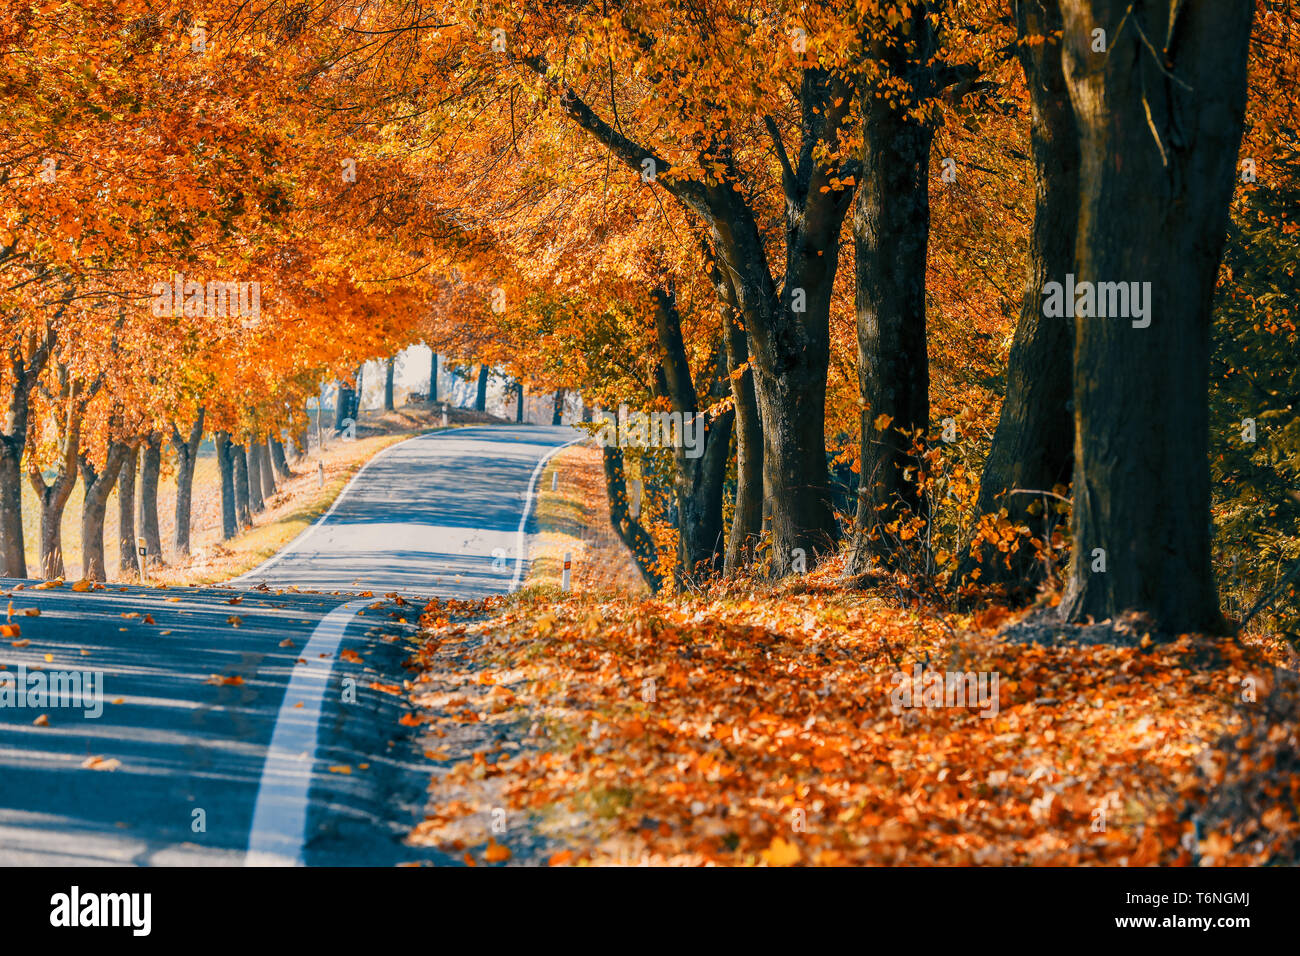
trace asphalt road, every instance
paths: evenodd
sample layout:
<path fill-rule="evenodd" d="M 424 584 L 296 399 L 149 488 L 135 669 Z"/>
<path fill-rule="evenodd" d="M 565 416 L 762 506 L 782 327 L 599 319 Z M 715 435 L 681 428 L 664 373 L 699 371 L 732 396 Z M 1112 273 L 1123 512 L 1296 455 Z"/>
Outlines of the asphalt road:
<path fill-rule="evenodd" d="M 413 860 L 453 862 L 402 846 L 400 837 L 421 812 L 427 770 L 399 718 L 404 709 L 395 688 L 419 606 L 399 606 L 383 594 L 471 598 L 511 590 L 526 572 L 526 537 L 541 460 L 579 435 L 569 428 L 472 427 L 433 433 L 390 447 L 359 472 L 328 514 L 269 562 L 225 588 L 34 590 L 35 581 L 0 580 L 22 632 L 0 640 L 0 865 L 385 864 Z M 43 701 L 34 693 L 58 680 L 60 689 L 84 692 Z"/>

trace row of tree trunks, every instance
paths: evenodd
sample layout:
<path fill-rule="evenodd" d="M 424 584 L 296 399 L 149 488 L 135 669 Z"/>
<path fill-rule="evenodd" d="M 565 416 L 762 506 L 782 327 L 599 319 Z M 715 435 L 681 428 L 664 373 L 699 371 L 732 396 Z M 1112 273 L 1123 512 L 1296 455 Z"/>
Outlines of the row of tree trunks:
<path fill-rule="evenodd" d="M 559 105 L 577 125 L 595 137 L 635 173 L 649 157 L 660 172 L 657 182 L 704 224 L 733 288 L 735 306 L 743 316 L 754 372 L 755 392 L 762 419 L 764 486 L 771 513 L 773 571 L 779 576 L 798 566 L 801 553 L 807 565 L 833 549 L 839 536 L 831 499 L 824 430 L 826 376 L 829 362 L 829 315 L 831 290 L 838 262 L 840 232 L 853 190 L 844 185 L 849 170 L 824 163 L 824 150 L 835 147 L 852 111 L 851 91 L 842 77 L 811 67 L 802 73 L 798 97 L 800 142 L 796 159 L 792 163 L 774 119 L 767 122 L 781 168 L 786 211 L 784 286 L 778 290 L 768 256 L 769 243 L 742 191 L 732 188 L 739 175 L 725 137 L 710 141 L 709 160 L 726 173 L 719 182 L 664 175 L 673 165 L 607 122 L 571 87 L 560 86 Z M 543 57 L 530 56 L 521 61 L 541 77 L 548 77 L 550 65 Z"/>

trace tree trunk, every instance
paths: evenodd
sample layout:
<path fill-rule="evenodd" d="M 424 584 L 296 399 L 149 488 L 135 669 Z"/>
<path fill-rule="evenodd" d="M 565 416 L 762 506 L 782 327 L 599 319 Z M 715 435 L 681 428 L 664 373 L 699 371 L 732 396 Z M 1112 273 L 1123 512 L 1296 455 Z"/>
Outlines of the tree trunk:
<path fill-rule="evenodd" d="M 231 444 L 231 452 L 233 463 L 236 512 L 237 523 L 240 528 L 247 528 L 252 526 L 251 485 L 246 448 L 242 445 Z"/>
<path fill-rule="evenodd" d="M 250 436 L 247 446 L 246 456 L 249 509 L 252 514 L 259 514 L 263 511 L 265 506 L 262 492 L 263 484 L 261 473 L 262 463 L 262 456 L 259 452 L 260 444 L 254 436 Z"/>
<path fill-rule="evenodd" d="M 678 516 L 678 561 L 674 581 L 679 590 L 723 569 L 725 557 L 722 510 L 723 486 L 728 460 L 734 412 L 729 411 L 700 426 L 695 424 L 698 413 L 697 396 L 682 335 L 680 313 L 672 291 L 657 288 L 653 293 L 659 361 L 655 390 L 658 395 L 667 399 L 673 412 L 682 416 L 683 433 L 674 451 L 675 481 Z M 690 450 L 685 443 L 686 433 L 696 436 L 696 427 L 702 427 L 698 445 Z M 712 397 L 720 398 L 721 378 L 714 367 Z"/>
<path fill-rule="evenodd" d="M 135 509 L 135 492 L 138 449 L 134 441 L 125 453 L 119 470 L 117 483 L 118 497 L 118 573 L 129 578 L 138 572 L 136 552 Z"/>
<path fill-rule="evenodd" d="M 34 461 L 29 462 L 29 480 L 37 495 L 41 511 L 40 562 L 42 575 L 46 580 L 61 579 L 66 575 L 61 539 L 61 528 L 64 510 L 77 479 L 77 459 L 80 449 L 79 421 L 68 426 L 72 431 L 63 438 L 58 470 L 52 483 L 48 485 L 44 482 L 42 468 Z"/>
<path fill-rule="evenodd" d="M 229 431 L 218 431 L 215 436 L 216 451 L 221 489 L 222 535 L 223 540 L 231 540 L 238 532 L 233 449 Z"/>
<path fill-rule="evenodd" d="M 432 404 L 438 400 L 438 369 L 439 361 L 437 352 L 431 350 L 430 377 L 430 382 L 428 390 L 428 403 Z"/>
<path fill-rule="evenodd" d="M 161 434 L 152 431 L 145 439 L 141 458 L 139 514 L 140 535 L 145 539 L 146 559 L 148 565 L 159 565 L 163 564 L 158 514 L 157 495 L 161 465 Z"/>
<path fill-rule="evenodd" d="M 261 476 L 263 497 L 268 506 L 271 498 L 276 494 L 277 490 L 274 477 L 269 444 L 264 441 L 260 441 L 256 443 L 259 460 L 259 471 Z"/>
<path fill-rule="evenodd" d="M 554 401 L 552 423 L 553 426 L 558 426 L 562 424 L 562 417 L 564 408 L 566 391 L 563 387 L 555 392 Z"/>
<path fill-rule="evenodd" d="M 929 425 L 929 377 L 926 330 L 926 270 L 930 226 L 929 163 L 933 129 L 928 120 L 916 118 L 910 111 L 930 93 L 902 37 L 889 37 L 880 53 L 892 76 L 911 72 L 923 86 L 900 99 L 882 99 L 873 85 L 865 84 L 860 97 L 864 118 L 862 144 L 862 178 L 855 201 L 853 220 L 861 423 L 861 466 L 852 546 L 845 572 L 850 575 L 864 574 L 875 563 L 894 569 L 912 564 L 905 552 L 912 550 L 889 525 L 923 523 L 908 540 L 913 544 L 925 540 L 924 525 L 930 517 L 918 483 L 921 462 L 915 451 L 924 451 Z M 925 4 L 913 7 L 912 34 L 925 35 Z"/>
<path fill-rule="evenodd" d="M 355 426 L 359 418 L 363 382 L 364 364 L 358 366 L 354 376 L 354 385 L 350 386 L 340 383 L 336 399 L 336 412 L 334 429 L 336 433 L 342 433 L 345 428 L 345 422 L 350 419 Z"/>
<path fill-rule="evenodd" d="M 288 480 L 294 476 L 287 459 L 285 446 L 274 430 L 268 434 L 268 444 L 269 456 L 277 481 L 283 482 Z"/>
<path fill-rule="evenodd" d="M 111 442 L 108 447 L 104 469 L 98 473 L 84 453 L 78 460 L 84 487 L 84 494 L 81 520 L 82 580 L 103 581 L 107 579 L 104 539 L 104 527 L 108 498 L 117 479 L 118 473 L 130 449 L 127 443 Z"/>
<path fill-rule="evenodd" d="M 658 555 L 653 541 L 639 521 L 631 516 L 629 511 L 622 450 L 612 444 L 603 449 L 603 465 L 612 526 L 620 539 L 632 554 L 643 579 L 653 594 L 657 593 L 663 584 L 658 571 Z"/>
<path fill-rule="evenodd" d="M 384 408 L 387 412 L 395 410 L 394 400 L 395 378 L 395 357 L 389 357 L 386 362 L 384 394 Z"/>
<path fill-rule="evenodd" d="M 1034 536 L 1049 540 L 1059 519 L 1053 507 L 1034 515 L 1042 506 L 1042 496 L 1009 493 L 1018 490 L 1065 492 L 1073 466 L 1073 421 L 1070 408 L 1074 323 L 1070 317 L 1044 317 L 1044 289 L 1049 282 L 1064 283 L 1066 274 L 1073 272 L 1079 203 L 1079 138 L 1063 72 L 1060 35 L 1062 20 L 1059 0 L 1021 0 L 1015 3 L 1019 54 L 1031 100 L 1031 141 L 1035 181 L 1035 212 L 1028 254 L 1028 277 L 1007 368 L 1006 391 L 990 452 L 981 477 L 978 505 L 980 515 L 996 515 L 1004 508 L 1013 527 L 1029 527 Z M 1025 545 L 1005 559 L 995 547 L 975 545 L 962 556 L 957 577 L 968 582 L 973 568 L 980 568 L 979 582 L 1006 584 L 1017 598 L 1025 599 L 1045 576 L 1045 567 Z"/>
<path fill-rule="evenodd" d="M 521 424 L 524 420 L 524 385 L 521 379 L 516 384 L 516 422 Z"/>
<path fill-rule="evenodd" d="M 25 438 L 25 433 L 21 444 L 16 441 L 12 444 L 7 440 L 0 441 L 0 540 L 3 544 L 4 577 L 25 578 L 27 573 L 22 515 L 22 501 L 20 461 Z"/>
<path fill-rule="evenodd" d="M 186 557 L 190 555 L 190 531 L 192 508 L 192 487 L 198 449 L 202 439 L 205 410 L 200 408 L 187 436 L 183 436 L 173 422 L 172 427 L 172 444 L 176 462 L 176 477 L 177 493 L 175 513 L 174 548 L 178 555 Z"/>
<path fill-rule="evenodd" d="M 1222 628 L 1212 567 L 1207 393 L 1211 307 L 1225 238 L 1246 100 L 1246 73 L 1253 4 L 1245 2 L 1187 3 L 1120 0 L 1062 0 L 1065 28 L 1064 70 L 1080 134 L 1080 219 L 1076 250 L 1076 282 L 1150 283 L 1131 290 L 1128 310 L 1114 287 L 1107 318 L 1076 313 L 1074 364 L 1075 458 L 1070 581 L 1060 611 L 1068 621 L 1104 620 L 1135 611 L 1158 633 L 1205 632 Z M 1094 30 L 1106 30 L 1106 54 L 1091 53 Z"/>
<path fill-rule="evenodd" d="M 25 350 L 20 336 L 8 347 L 9 373 L 14 380 L 9 385 L 7 421 L 0 433 L 0 548 L 3 552 L 3 573 L 5 577 L 26 578 L 27 571 L 22 513 L 21 469 L 28 433 L 31 392 L 49 361 L 56 339 L 54 324 L 47 323 L 43 335 L 39 336 L 33 331 L 26 337 Z"/>
<path fill-rule="evenodd" d="M 487 391 L 489 376 L 489 366 L 483 363 L 480 368 L 475 406 L 475 410 L 481 412 L 486 412 Z"/>

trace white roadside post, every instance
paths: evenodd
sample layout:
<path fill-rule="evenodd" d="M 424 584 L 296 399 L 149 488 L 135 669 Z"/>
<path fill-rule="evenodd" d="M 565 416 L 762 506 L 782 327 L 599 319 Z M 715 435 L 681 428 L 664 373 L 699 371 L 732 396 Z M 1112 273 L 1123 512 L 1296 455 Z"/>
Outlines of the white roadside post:
<path fill-rule="evenodd" d="M 146 583 L 146 566 L 147 548 L 144 536 L 138 536 L 136 540 L 137 550 L 137 561 L 141 583 Z"/>
<path fill-rule="evenodd" d="M 551 490 L 555 492 L 558 488 L 558 470 L 553 471 Z"/>
<path fill-rule="evenodd" d="M 318 479 L 318 487 L 323 487 L 324 481 L 324 472 L 323 461 L 318 461 L 317 475 Z"/>
<path fill-rule="evenodd" d="M 571 552 L 565 552 L 564 555 L 561 586 L 563 591 L 567 592 L 571 590 Z"/>
<path fill-rule="evenodd" d="M 447 408 L 444 402 L 442 407 L 441 418 L 441 427 L 448 427 L 449 422 Z"/>

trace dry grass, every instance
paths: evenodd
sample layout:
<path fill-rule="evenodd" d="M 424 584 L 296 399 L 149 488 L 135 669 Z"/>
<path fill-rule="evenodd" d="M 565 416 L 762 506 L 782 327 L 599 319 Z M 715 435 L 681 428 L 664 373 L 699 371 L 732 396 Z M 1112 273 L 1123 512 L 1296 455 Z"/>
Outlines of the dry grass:
<path fill-rule="evenodd" d="M 572 554 L 571 575 L 573 590 L 583 592 L 614 591 L 630 595 L 646 595 L 648 591 L 636 568 L 634 560 L 611 527 L 600 450 L 588 444 L 569 446 L 550 460 L 539 479 L 539 494 L 536 506 L 539 531 L 531 545 L 531 561 L 525 587 L 543 589 L 560 587 L 564 553 Z M 559 474 L 556 491 L 551 489 L 554 474 Z"/>
<path fill-rule="evenodd" d="M 174 547 L 176 487 L 170 446 L 163 447 L 164 468 L 158 491 L 158 509 L 164 566 L 150 570 L 150 581 L 171 584 L 211 584 L 247 572 L 278 551 L 326 511 L 359 468 L 383 448 L 410 437 L 440 428 L 441 415 L 420 406 L 407 406 L 393 412 L 362 412 L 353 442 L 326 436 L 324 455 L 320 457 L 313 434 L 307 458 L 289 461 L 295 476 L 280 484 L 264 510 L 253 517 L 253 526 L 226 543 L 221 540 L 221 509 L 219 477 L 213 441 L 207 438 L 201 447 L 194 480 L 191 521 L 191 558 L 181 559 Z M 81 517 L 84 489 L 79 480 L 65 509 L 61 528 L 67 579 L 79 578 L 82 572 Z M 23 484 L 24 533 L 29 576 L 39 576 L 39 504 L 29 484 Z M 114 489 L 108 503 L 104 539 L 110 581 L 137 579 L 119 571 L 118 522 L 118 490 Z M 449 415 L 450 427 L 502 422 L 501 418 L 453 408 Z M 317 460 L 324 464 L 323 485 L 317 475 Z"/>

